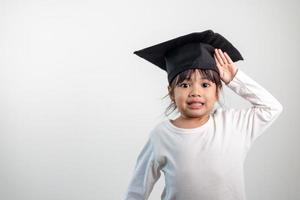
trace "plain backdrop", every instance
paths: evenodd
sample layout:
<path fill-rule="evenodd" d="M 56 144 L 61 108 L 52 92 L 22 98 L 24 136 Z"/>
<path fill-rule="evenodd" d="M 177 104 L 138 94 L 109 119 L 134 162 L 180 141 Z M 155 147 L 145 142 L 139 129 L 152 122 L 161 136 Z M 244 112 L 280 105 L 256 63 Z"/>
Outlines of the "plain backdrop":
<path fill-rule="evenodd" d="M 300 199 L 300 166 L 299 157 L 300 145 L 299 88 L 300 2 L 295 0 L 258 0 L 196 1 L 188 0 L 182 1 L 166 0 L 136 1 L 56 0 L 0 0 L 0 200 L 114 200 L 121 199 L 127 188 L 138 155 L 145 143 L 151 129 L 158 123 L 166 118 L 163 113 L 170 102 L 168 98 L 163 98 L 167 93 L 167 73 L 132 53 L 137 50 L 183 35 L 210 29 L 221 34 L 233 43 L 246 60 L 236 62 L 237 66 L 265 88 L 283 104 L 283 112 L 273 125 L 257 140 L 248 154 L 245 164 L 246 193 L 249 200 L 293 200 Z M 248 107 L 252 105 L 224 86 L 222 101 L 228 107 Z M 164 184 L 163 173 L 150 195 L 150 200 L 159 200 Z M 167 117 L 174 119 L 175 113 Z"/>

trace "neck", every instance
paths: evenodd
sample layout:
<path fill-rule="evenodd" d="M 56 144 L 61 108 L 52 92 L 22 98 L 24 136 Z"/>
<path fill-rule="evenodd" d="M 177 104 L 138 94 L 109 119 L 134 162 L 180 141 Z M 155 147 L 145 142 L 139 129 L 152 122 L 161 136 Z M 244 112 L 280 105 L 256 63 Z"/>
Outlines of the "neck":
<path fill-rule="evenodd" d="M 193 128 L 198 127 L 204 124 L 209 120 L 210 116 L 209 114 L 203 116 L 195 118 L 187 117 L 182 115 L 173 121 L 173 123 L 179 127 L 186 128 Z"/>

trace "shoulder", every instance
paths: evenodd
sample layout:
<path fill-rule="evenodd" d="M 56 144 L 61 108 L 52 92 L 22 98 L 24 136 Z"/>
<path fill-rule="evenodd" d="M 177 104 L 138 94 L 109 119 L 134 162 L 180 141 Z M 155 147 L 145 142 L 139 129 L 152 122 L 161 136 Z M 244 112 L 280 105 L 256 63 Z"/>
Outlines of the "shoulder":
<path fill-rule="evenodd" d="M 165 128 L 166 124 L 168 119 L 164 119 L 160 121 L 154 125 L 150 132 L 150 136 L 153 137 L 154 137 Z"/>
<path fill-rule="evenodd" d="M 168 118 L 163 118 L 163 119 L 158 122 L 158 123 L 154 125 L 150 132 L 150 136 L 153 143 L 159 143 L 165 141 L 171 140 L 174 136 L 172 128 L 170 125 L 170 122 Z"/>

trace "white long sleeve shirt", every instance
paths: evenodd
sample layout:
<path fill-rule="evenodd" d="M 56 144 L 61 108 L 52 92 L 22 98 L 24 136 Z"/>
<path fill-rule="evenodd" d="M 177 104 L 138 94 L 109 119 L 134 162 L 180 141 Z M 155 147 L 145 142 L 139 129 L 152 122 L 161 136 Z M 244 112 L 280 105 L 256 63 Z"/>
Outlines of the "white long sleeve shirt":
<path fill-rule="evenodd" d="M 252 107 L 244 109 L 227 109 L 219 108 L 210 114 L 209 120 L 201 126 L 196 128 L 180 128 L 171 123 L 169 119 L 163 121 L 158 124 L 151 130 L 148 140 L 144 146 L 137 159 L 133 174 L 123 200 L 147 200 L 152 190 L 154 185 L 163 171 L 165 178 L 165 186 L 161 196 L 161 200 L 246 200 L 244 180 L 244 170 L 243 166 L 246 155 L 252 143 L 272 124 L 283 110 L 282 105 L 267 91 L 243 72 L 239 69 L 231 82 L 227 86 L 239 95 L 252 104 Z"/>

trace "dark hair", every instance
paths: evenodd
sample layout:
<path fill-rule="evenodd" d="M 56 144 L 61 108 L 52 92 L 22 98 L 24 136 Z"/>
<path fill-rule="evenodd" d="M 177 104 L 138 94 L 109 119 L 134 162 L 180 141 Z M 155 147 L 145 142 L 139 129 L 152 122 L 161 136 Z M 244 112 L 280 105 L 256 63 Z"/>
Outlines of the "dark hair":
<path fill-rule="evenodd" d="M 164 113 L 167 116 L 177 109 L 177 107 L 174 100 L 171 98 L 174 97 L 174 90 L 177 85 L 181 83 L 185 80 L 190 78 L 193 73 L 197 70 L 198 70 L 202 77 L 206 78 L 216 84 L 216 92 L 218 100 L 219 100 L 219 94 L 223 87 L 222 86 L 221 78 L 220 77 L 218 73 L 213 70 L 205 69 L 195 68 L 193 69 L 189 69 L 182 72 L 177 75 L 172 81 L 169 85 L 170 89 L 170 90 L 167 95 L 166 94 L 163 98 L 167 97 L 168 95 L 170 98 L 171 102 L 167 108 L 166 109 Z M 173 108 L 173 109 L 169 114 L 168 112 L 168 111 Z"/>

